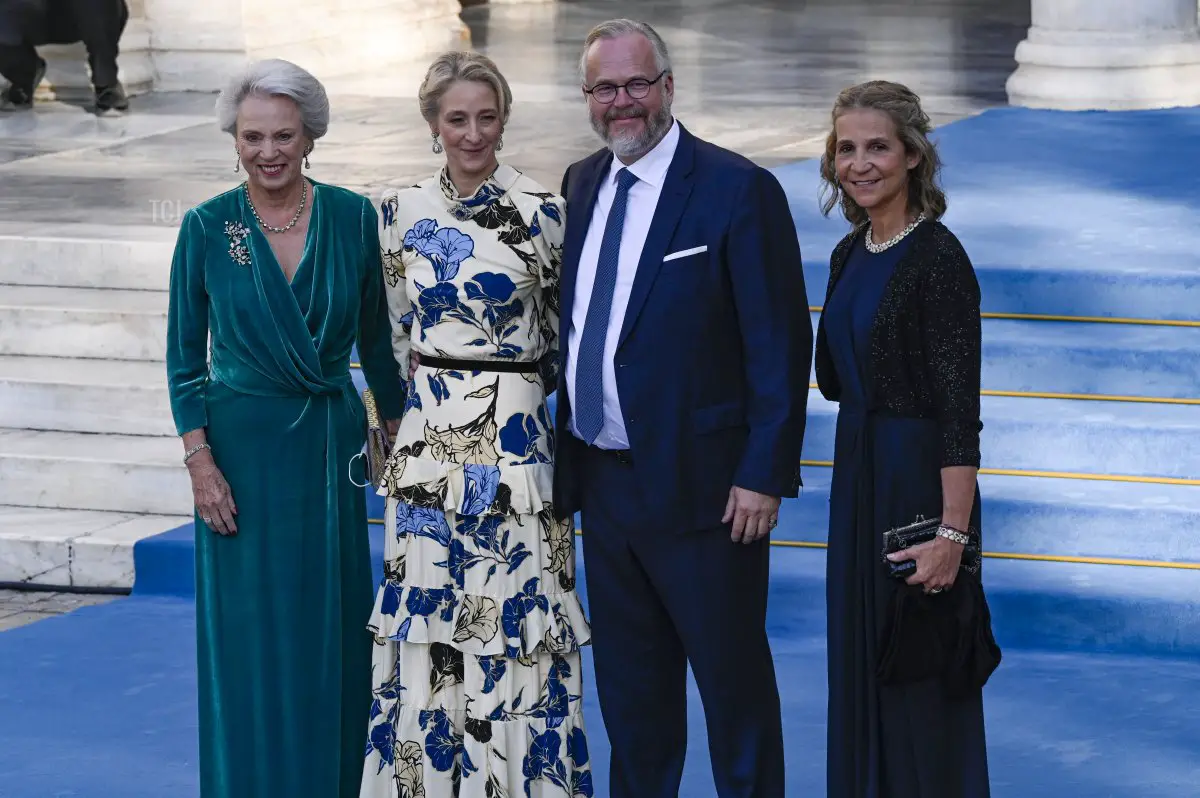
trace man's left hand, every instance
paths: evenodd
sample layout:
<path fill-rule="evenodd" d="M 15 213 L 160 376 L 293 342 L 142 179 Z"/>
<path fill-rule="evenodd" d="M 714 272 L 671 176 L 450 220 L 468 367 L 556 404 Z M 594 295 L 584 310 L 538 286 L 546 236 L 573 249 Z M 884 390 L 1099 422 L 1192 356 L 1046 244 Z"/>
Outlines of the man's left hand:
<path fill-rule="evenodd" d="M 735 486 L 731 489 L 726 511 L 722 523 L 728 524 L 732 521 L 731 541 L 748 544 L 768 536 L 776 525 L 781 501 L 779 497 L 769 496 Z"/>

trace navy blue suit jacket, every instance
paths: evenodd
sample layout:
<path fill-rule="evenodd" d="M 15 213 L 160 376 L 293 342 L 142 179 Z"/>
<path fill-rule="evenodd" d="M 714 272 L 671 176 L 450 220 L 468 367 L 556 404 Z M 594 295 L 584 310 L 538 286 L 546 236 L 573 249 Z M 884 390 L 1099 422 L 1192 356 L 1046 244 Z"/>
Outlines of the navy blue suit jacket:
<path fill-rule="evenodd" d="M 812 355 L 813 336 L 797 234 L 783 189 L 773 175 L 738 155 L 697 138 L 682 128 L 638 266 L 615 357 L 616 382 L 636 474 L 649 504 L 669 526 L 681 531 L 719 526 L 733 485 L 776 497 L 796 497 L 801 484 L 800 465 Z M 591 287 L 576 285 L 578 264 L 600 185 L 614 157 L 606 148 L 567 168 L 561 192 L 567 201 L 561 297 L 559 386 L 557 392 L 554 504 L 563 518 L 580 510 L 580 455 L 585 444 L 570 432 L 571 405 L 565 382 L 574 293 Z M 705 252 L 663 262 L 665 255 L 706 245 Z"/>

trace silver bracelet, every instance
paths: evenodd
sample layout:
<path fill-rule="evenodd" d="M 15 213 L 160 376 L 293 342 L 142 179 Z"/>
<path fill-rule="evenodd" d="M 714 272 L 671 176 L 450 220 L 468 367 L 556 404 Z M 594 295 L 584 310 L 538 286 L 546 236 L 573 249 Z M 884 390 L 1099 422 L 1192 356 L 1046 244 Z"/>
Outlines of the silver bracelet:
<path fill-rule="evenodd" d="M 970 540 L 969 536 L 951 527 L 942 524 L 938 529 L 936 535 L 965 546 L 969 544 Z"/>
<path fill-rule="evenodd" d="M 200 443 L 186 451 L 183 460 L 184 465 L 197 453 L 202 450 L 207 449 L 211 451 L 211 446 L 206 443 Z"/>

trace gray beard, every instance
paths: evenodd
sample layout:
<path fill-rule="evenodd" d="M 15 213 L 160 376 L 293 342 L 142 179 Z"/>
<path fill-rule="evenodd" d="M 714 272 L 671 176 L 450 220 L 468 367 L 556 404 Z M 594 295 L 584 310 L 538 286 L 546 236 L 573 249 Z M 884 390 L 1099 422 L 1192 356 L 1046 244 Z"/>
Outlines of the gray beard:
<path fill-rule="evenodd" d="M 593 129 L 615 155 L 620 158 L 639 158 L 647 154 L 663 138 L 670 127 L 672 120 L 670 104 L 665 103 L 659 112 L 645 117 L 645 129 L 641 135 L 620 134 L 613 136 L 609 136 L 606 119 L 597 120 L 593 117 L 591 121 Z"/>

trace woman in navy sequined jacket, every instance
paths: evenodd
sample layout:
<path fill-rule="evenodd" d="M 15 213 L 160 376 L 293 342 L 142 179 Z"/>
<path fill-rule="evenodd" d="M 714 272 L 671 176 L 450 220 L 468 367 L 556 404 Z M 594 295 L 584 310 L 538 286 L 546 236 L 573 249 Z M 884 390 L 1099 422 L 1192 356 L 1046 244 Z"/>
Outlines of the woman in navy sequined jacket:
<path fill-rule="evenodd" d="M 851 798 L 984 798 L 989 792 L 981 687 L 999 662 L 979 576 L 980 500 L 976 478 L 980 463 L 981 297 L 973 267 L 963 245 L 941 221 L 947 201 L 936 181 L 940 160 L 927 135 L 931 127 L 916 95 L 899 84 L 876 81 L 846 89 L 836 102 L 821 173 L 829 192 L 824 208 L 827 214 L 838 204 L 853 228 L 833 252 L 827 296 L 818 327 L 815 360 L 819 388 L 826 398 L 839 404 L 830 510 L 827 586 L 829 673 L 828 794 Z M 888 531 L 923 519 L 932 519 L 926 537 L 890 554 Z"/>

